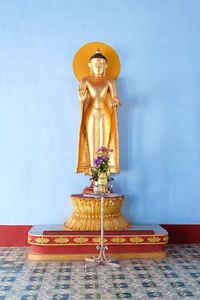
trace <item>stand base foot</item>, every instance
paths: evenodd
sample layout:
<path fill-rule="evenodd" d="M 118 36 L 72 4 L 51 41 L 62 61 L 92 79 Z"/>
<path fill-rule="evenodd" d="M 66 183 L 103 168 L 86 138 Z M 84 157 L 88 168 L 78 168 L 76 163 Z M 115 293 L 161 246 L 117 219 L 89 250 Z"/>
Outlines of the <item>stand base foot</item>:
<path fill-rule="evenodd" d="M 88 258 L 84 260 L 86 261 L 85 268 L 94 267 L 96 267 L 101 265 L 108 266 L 112 268 L 120 268 L 120 264 L 116 261 L 103 260 L 99 260 L 95 258 Z"/>

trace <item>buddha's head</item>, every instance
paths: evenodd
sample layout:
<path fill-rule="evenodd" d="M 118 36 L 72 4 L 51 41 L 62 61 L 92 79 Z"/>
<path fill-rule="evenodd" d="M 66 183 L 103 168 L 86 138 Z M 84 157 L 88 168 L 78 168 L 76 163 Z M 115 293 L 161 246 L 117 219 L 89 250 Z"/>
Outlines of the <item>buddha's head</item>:
<path fill-rule="evenodd" d="M 105 56 L 103 55 L 99 49 L 98 48 L 95 54 L 91 56 L 90 61 L 88 64 L 89 68 L 90 68 L 91 74 L 92 74 L 97 77 L 101 77 L 105 75 L 107 66 L 107 60 Z"/>

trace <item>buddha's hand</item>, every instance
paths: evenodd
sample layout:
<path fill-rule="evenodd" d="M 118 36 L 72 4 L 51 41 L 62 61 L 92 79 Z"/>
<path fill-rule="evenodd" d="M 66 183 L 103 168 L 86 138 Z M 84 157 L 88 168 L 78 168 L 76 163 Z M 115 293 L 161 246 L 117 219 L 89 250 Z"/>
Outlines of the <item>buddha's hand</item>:
<path fill-rule="evenodd" d="M 113 97 L 112 100 L 112 107 L 116 107 L 115 108 L 121 105 L 120 101 L 117 97 Z"/>
<path fill-rule="evenodd" d="M 87 89 L 83 88 L 79 88 L 78 93 L 78 98 L 80 102 L 81 103 L 82 103 L 86 100 L 87 94 Z"/>

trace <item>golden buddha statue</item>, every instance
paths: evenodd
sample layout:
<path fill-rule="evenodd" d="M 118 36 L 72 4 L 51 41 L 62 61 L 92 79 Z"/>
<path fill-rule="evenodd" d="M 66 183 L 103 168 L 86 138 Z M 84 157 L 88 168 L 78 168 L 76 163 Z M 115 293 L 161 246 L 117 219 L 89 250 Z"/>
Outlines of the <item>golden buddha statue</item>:
<path fill-rule="evenodd" d="M 118 97 L 115 82 L 120 70 L 120 61 L 118 56 L 114 49 L 108 45 L 98 42 L 93 42 L 85 45 L 79 49 L 74 58 L 73 65 L 74 74 L 79 81 L 78 96 L 80 102 L 81 112 L 81 118 L 79 134 L 78 155 L 76 172 L 83 173 L 90 176 L 90 171 L 93 166 L 97 150 L 102 147 L 111 150 L 112 154 L 109 159 L 109 172 L 114 173 L 119 173 L 119 140 L 117 118 L 117 107 L 121 104 Z M 83 192 L 83 194 L 74 194 L 70 196 L 74 207 L 74 212 L 69 219 L 65 222 L 64 226 L 66 230 L 100 230 L 101 226 L 101 196 L 90 194 Z M 124 196 L 116 194 L 106 194 L 104 201 L 104 230 L 123 230 L 130 227 L 130 222 L 125 219 L 120 211 L 124 200 Z M 98 179 L 101 179 L 101 192 L 105 192 L 105 174 L 100 174 Z M 101 48 L 102 52 L 98 49 Z"/>
<path fill-rule="evenodd" d="M 95 158 L 97 149 L 101 147 L 112 148 L 113 152 L 110 161 L 110 173 L 119 173 L 119 140 L 116 108 L 120 105 L 120 101 L 117 95 L 115 80 L 112 77 L 106 76 L 107 62 L 106 58 L 98 48 L 96 53 L 90 57 L 90 60 L 88 64 L 90 71 L 90 75 L 83 78 L 79 83 L 78 96 L 81 108 L 81 119 L 79 137 L 77 167 L 76 171 L 80 173 L 83 172 L 89 174 Z"/>

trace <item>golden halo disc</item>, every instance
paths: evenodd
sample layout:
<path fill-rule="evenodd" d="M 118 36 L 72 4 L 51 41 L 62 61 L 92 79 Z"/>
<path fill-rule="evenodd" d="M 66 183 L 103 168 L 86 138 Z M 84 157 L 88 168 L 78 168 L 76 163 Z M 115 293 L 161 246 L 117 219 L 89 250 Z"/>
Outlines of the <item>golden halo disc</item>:
<path fill-rule="evenodd" d="M 85 77 L 90 75 L 90 71 L 88 65 L 90 58 L 96 51 L 99 48 L 102 53 L 106 58 L 107 60 L 107 64 L 106 75 L 111 77 L 115 79 L 117 79 L 118 76 L 120 72 L 120 60 L 118 55 L 114 49 L 110 46 L 104 43 L 98 42 L 92 42 L 86 44 L 79 49 L 76 53 L 74 57 L 73 64 L 73 70 L 76 77 L 79 81 Z"/>

